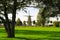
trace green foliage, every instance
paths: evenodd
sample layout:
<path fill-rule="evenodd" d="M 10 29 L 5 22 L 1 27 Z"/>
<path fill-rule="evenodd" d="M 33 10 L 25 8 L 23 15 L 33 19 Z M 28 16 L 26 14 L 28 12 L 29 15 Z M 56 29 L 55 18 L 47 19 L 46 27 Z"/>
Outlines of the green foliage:
<path fill-rule="evenodd" d="M 1 21 L 0 21 L 1 24 L 3 22 Z"/>
<path fill-rule="evenodd" d="M 40 20 L 42 19 L 38 20 L 37 19 L 36 25 L 41 26 L 41 21 Z"/>
<path fill-rule="evenodd" d="M 44 8 L 40 9 L 38 14 L 37 17 L 37 25 L 39 25 L 40 27 L 40 25 L 44 26 L 45 24 L 47 12 L 45 11 L 48 11 Z"/>
<path fill-rule="evenodd" d="M 54 26 L 59 27 L 60 25 L 60 21 L 54 21 L 53 24 Z"/>
<path fill-rule="evenodd" d="M 16 22 L 17 27 L 18 26 L 22 26 L 22 21 L 18 18 Z"/>
<path fill-rule="evenodd" d="M 26 26 L 26 21 L 23 21 L 23 25 Z"/>
<path fill-rule="evenodd" d="M 39 9 L 39 12 L 37 16 L 37 21 L 36 25 L 41 25 L 42 18 L 41 13 L 43 10 L 42 8 L 40 11 Z"/>

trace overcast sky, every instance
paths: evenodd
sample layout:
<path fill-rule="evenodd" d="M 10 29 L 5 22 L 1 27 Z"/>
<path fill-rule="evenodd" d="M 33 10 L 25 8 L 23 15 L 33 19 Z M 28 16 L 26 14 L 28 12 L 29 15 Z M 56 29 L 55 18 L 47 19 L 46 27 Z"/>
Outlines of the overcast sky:
<path fill-rule="evenodd" d="M 27 10 L 27 13 L 21 10 L 18 11 L 17 9 L 16 19 L 16 21 L 19 17 L 21 21 L 27 21 L 28 19 L 27 15 L 28 17 L 29 13 L 32 17 L 31 18 L 32 22 L 33 20 L 37 20 L 37 15 L 39 11 L 39 9 L 30 7 L 25 9 Z M 50 20 L 55 21 L 58 19 L 55 17 L 51 18 L 53 17 L 50 17 Z M 10 13 L 8 17 L 11 19 L 12 15 Z M 60 22 L 60 17 L 58 17 L 59 19 Z"/>
<path fill-rule="evenodd" d="M 19 17 L 21 21 L 27 21 L 28 17 L 26 17 L 30 14 L 32 17 L 31 16 L 32 21 L 35 20 L 36 20 L 38 12 L 39 12 L 39 9 L 30 7 L 26 9 L 27 11 L 27 13 L 21 10 L 17 11 L 16 17 L 16 21 Z M 11 18 L 11 16 L 13 15 L 9 14 L 9 18 Z"/>

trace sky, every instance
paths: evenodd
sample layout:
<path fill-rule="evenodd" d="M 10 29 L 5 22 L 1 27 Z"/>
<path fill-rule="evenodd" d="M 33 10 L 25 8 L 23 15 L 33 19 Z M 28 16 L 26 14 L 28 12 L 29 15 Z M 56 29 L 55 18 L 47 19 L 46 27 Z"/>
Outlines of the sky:
<path fill-rule="evenodd" d="M 16 21 L 19 17 L 21 21 L 27 21 L 28 19 L 27 15 L 28 17 L 29 13 L 32 17 L 31 18 L 32 21 L 37 19 L 37 15 L 39 11 L 39 9 L 31 7 L 29 7 L 24 10 L 27 10 L 27 14 L 26 12 L 21 10 L 17 10 L 16 19 Z M 12 15 L 10 14 L 8 16 L 11 20 Z"/>
<path fill-rule="evenodd" d="M 31 18 L 32 22 L 34 19 L 36 22 L 37 18 L 37 15 L 39 11 L 39 9 L 37 8 L 29 7 L 24 10 L 27 10 L 27 13 L 22 10 L 17 10 L 16 19 L 16 21 L 19 17 L 22 22 L 25 21 L 29 20 L 28 19 L 27 15 L 28 17 L 29 13 L 32 17 Z M 50 17 L 49 20 L 52 21 L 57 21 L 57 18 L 55 17 L 51 18 L 53 17 Z M 10 13 L 8 16 L 10 20 L 12 16 L 12 15 Z M 60 22 L 60 17 L 58 17 L 59 19 Z M 55 20 L 53 20 L 53 19 L 54 19 Z"/>

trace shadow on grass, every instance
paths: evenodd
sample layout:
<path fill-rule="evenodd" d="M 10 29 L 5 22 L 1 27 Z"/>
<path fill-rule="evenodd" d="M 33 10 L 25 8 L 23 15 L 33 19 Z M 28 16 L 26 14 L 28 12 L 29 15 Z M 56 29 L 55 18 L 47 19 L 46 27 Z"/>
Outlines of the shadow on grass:
<path fill-rule="evenodd" d="M 14 33 L 19 34 L 31 35 L 42 35 L 40 34 L 45 35 L 60 35 L 60 32 L 52 31 L 39 31 L 27 30 L 16 30 L 16 32 Z"/>
<path fill-rule="evenodd" d="M 32 30 L 16 30 L 15 33 L 19 35 L 23 34 L 24 35 L 32 35 L 30 36 L 34 35 L 41 36 L 39 35 L 49 36 L 46 38 L 30 38 L 27 36 L 26 38 L 25 36 L 23 37 L 20 36 L 19 38 L 18 36 L 13 39 L 9 39 L 8 40 L 14 40 L 14 39 L 19 40 L 19 39 L 24 40 L 60 40 L 60 32 L 56 31 L 38 31 L 34 30 L 36 31 Z M 3 30 L 0 30 L 1 34 L 3 33 L 7 33 Z M 4 40 L 5 40 L 5 38 L 3 36 Z M 6 40 L 8 39 L 6 37 Z"/>
<path fill-rule="evenodd" d="M 60 40 L 60 39 L 50 38 L 40 38 L 34 39 L 28 38 L 16 37 L 16 39 L 27 40 Z"/>
<path fill-rule="evenodd" d="M 49 36 L 46 38 L 33 38 L 35 39 L 31 38 L 26 38 L 22 37 L 24 38 L 20 37 L 16 37 L 17 39 L 21 39 L 30 40 L 60 40 L 60 32 L 54 31 L 39 31 L 27 30 L 16 30 L 16 34 L 20 34 L 27 35 L 36 35 L 41 36 L 39 35 Z"/>
<path fill-rule="evenodd" d="M 60 40 L 60 39 L 52 38 L 38 38 L 34 39 L 30 38 L 20 37 L 11 38 L 3 37 L 4 38 L 0 38 L 0 40 Z"/>

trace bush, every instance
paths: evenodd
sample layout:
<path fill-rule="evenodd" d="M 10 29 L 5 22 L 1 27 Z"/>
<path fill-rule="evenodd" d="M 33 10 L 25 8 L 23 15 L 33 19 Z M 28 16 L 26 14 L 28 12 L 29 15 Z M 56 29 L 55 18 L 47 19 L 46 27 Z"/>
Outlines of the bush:
<path fill-rule="evenodd" d="M 60 21 L 54 21 L 53 24 L 54 26 L 59 27 L 60 25 Z"/>
<path fill-rule="evenodd" d="M 23 21 L 23 25 L 26 26 L 26 21 Z"/>
<path fill-rule="evenodd" d="M 22 21 L 18 18 L 16 22 L 17 27 L 18 26 L 22 26 Z"/>

